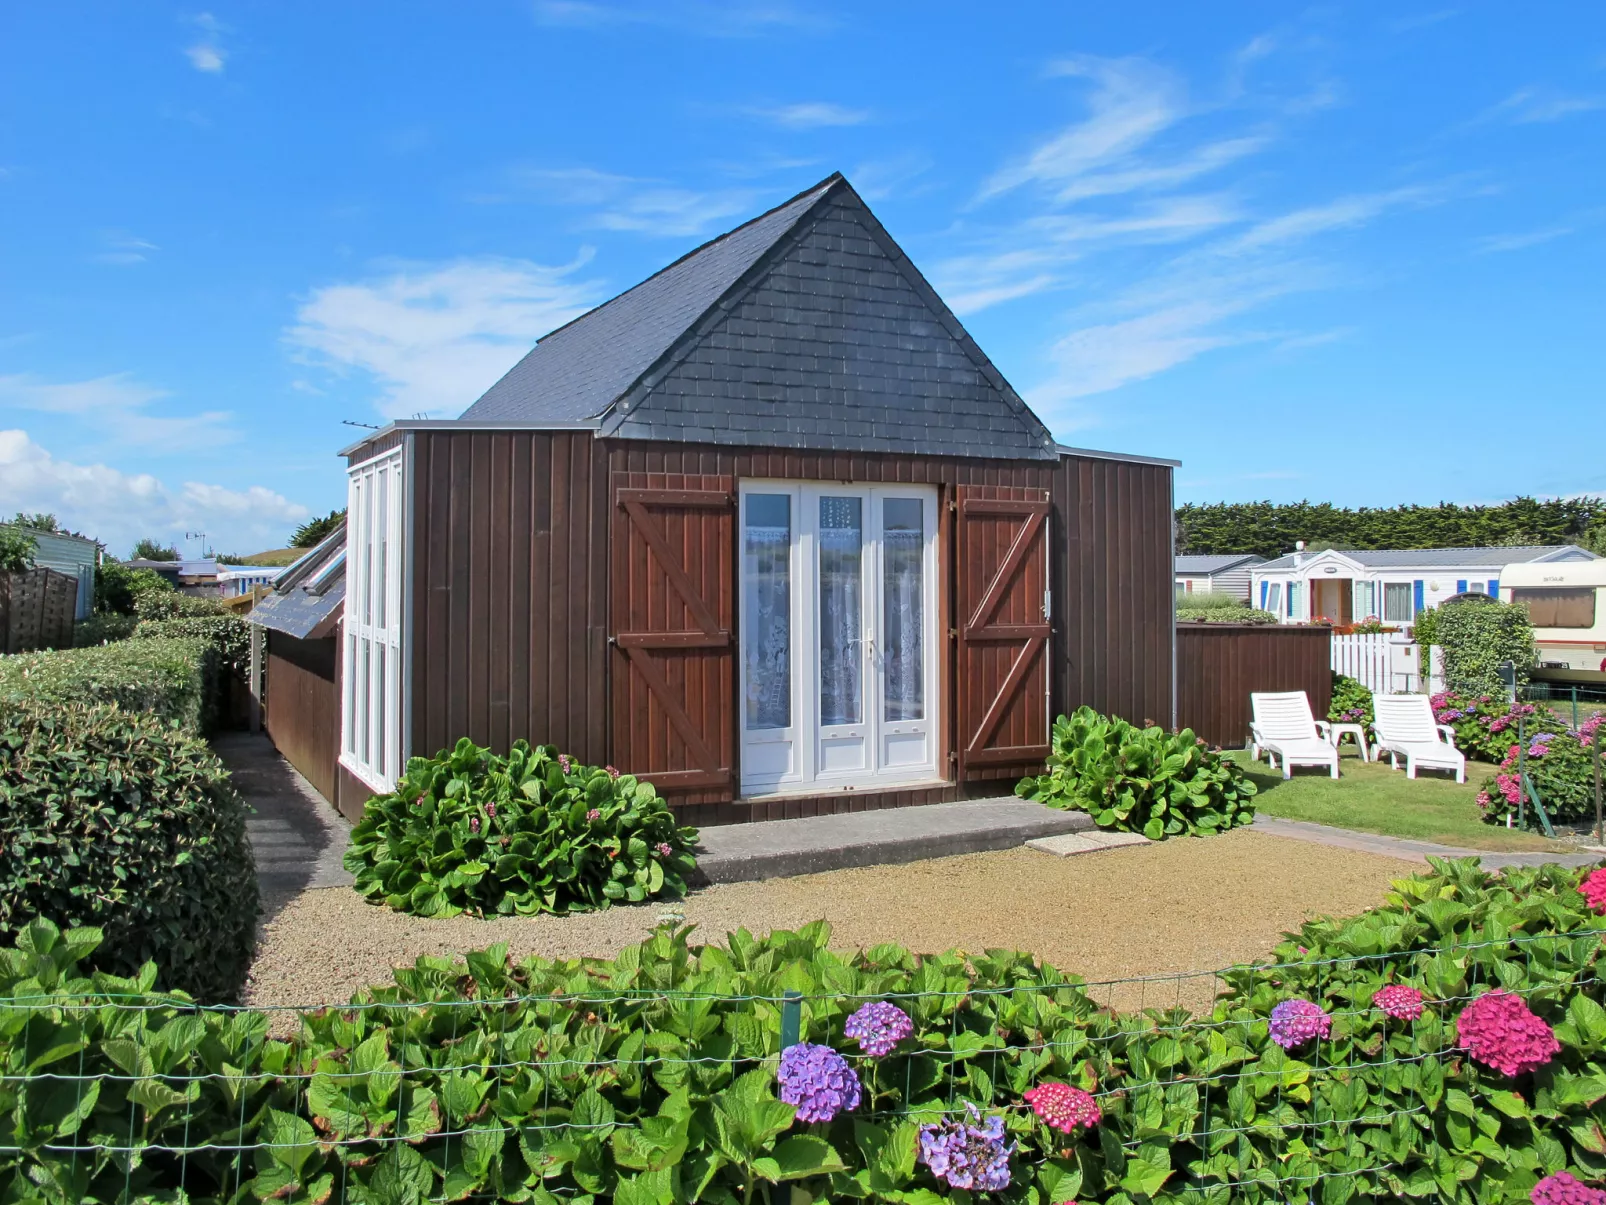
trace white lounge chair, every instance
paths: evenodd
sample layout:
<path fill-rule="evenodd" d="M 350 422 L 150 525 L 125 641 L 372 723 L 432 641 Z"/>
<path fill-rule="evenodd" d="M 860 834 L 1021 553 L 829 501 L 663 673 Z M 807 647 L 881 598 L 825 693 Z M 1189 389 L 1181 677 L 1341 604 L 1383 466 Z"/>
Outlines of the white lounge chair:
<path fill-rule="evenodd" d="M 1252 693 L 1251 754 L 1256 760 L 1264 750 L 1273 769 L 1277 766 L 1276 758 L 1281 756 L 1283 777 L 1290 778 L 1293 764 L 1328 766 L 1332 778 L 1339 778 L 1339 753 L 1331 738 L 1331 724 L 1313 719 L 1308 699 L 1303 691 L 1274 693 Z"/>
<path fill-rule="evenodd" d="M 1377 694 L 1373 700 L 1376 741 L 1374 748 L 1374 761 L 1385 752 L 1390 753 L 1392 766 L 1398 770 L 1400 756 L 1406 758 L 1406 777 L 1415 779 L 1418 768 L 1454 770 L 1457 783 L 1464 783 L 1466 771 L 1465 755 L 1454 746 L 1454 730 L 1450 726 L 1436 723 L 1428 697 L 1420 694 Z"/>

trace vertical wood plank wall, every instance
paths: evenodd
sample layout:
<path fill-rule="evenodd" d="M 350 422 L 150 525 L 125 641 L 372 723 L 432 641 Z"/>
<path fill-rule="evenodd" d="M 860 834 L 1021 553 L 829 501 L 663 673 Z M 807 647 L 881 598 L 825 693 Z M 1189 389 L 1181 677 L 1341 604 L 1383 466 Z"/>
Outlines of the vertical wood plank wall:
<path fill-rule="evenodd" d="M 341 720 L 340 691 L 340 641 L 336 638 L 301 640 L 269 630 L 264 672 L 267 690 L 263 724 L 277 751 L 326 799 L 351 820 L 358 819 L 370 791 L 338 763 Z"/>
<path fill-rule="evenodd" d="M 1062 455 L 1054 480 L 1051 551 L 1054 586 L 1055 714 L 1067 713 L 1084 704 L 1135 723 L 1150 721 L 1169 728 L 1173 721 L 1173 609 L 1172 468 L 1163 465 Z"/>
<path fill-rule="evenodd" d="M 1326 626 L 1238 625 L 1207 623 L 1177 624 L 1178 684 L 1178 725 L 1192 728 L 1197 736 L 1216 746 L 1243 747 L 1248 740 L 1251 712 L 1249 693 L 1305 690 L 1315 718 L 1325 719 L 1331 700 L 1331 628 Z"/>
<path fill-rule="evenodd" d="M 1054 588 L 1051 687 L 1056 712 L 1083 702 L 1133 718 L 1169 722 L 1172 708 L 1170 468 L 1082 458 L 1025 462 L 731 448 L 628 440 L 596 441 L 588 432 L 425 429 L 413 433 L 411 752 L 429 754 L 465 735 L 500 750 L 519 737 L 553 743 L 594 765 L 613 760 L 609 723 L 609 478 L 612 473 L 723 475 L 744 479 L 934 484 L 940 487 L 943 632 L 952 626 L 949 503 L 958 484 L 1049 489 L 1053 502 L 1050 554 Z M 954 717 L 954 681 L 944 656 L 944 715 Z M 943 733 L 942 758 L 952 750 L 952 730 Z"/>

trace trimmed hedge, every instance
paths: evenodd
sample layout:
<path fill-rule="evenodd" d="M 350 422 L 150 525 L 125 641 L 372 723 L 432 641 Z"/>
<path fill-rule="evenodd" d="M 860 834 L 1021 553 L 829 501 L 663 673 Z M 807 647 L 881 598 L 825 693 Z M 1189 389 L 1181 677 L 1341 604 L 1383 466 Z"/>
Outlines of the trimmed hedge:
<path fill-rule="evenodd" d="M 131 713 L 147 713 L 199 734 L 211 720 L 217 671 L 215 647 L 205 640 L 167 637 L 121 641 L 104 645 L 0 657 L 0 704 L 23 705 L 45 703 L 115 703 Z"/>
<path fill-rule="evenodd" d="M 253 857 L 246 838 L 245 810 L 222 765 L 204 741 L 154 716 L 102 704 L 0 708 L 0 939 L 12 940 L 40 916 L 66 927 L 97 925 L 106 935 L 92 965 L 114 974 L 133 975 L 147 960 L 154 963 L 162 982 L 205 1000 L 225 1001 L 237 998 L 253 949 L 259 894 Z"/>
<path fill-rule="evenodd" d="M 1537 659 L 1537 651 L 1525 604 L 1488 602 L 1455 604 L 1439 607 L 1430 626 L 1432 641 L 1442 647 L 1444 680 L 1451 689 L 1474 695 L 1485 693 L 1503 695 L 1507 689 L 1499 673 L 1499 665 L 1508 660 L 1513 663 L 1518 684 L 1526 682 Z"/>
<path fill-rule="evenodd" d="M 53 995 L 49 1004 L 6 1010 L 0 1032 L 6 1135 L 0 1171 L 21 1199 L 323 1202 L 455 1200 L 652 1205 L 790 1200 L 968 1204 L 977 1197 L 949 1189 L 921 1164 L 920 1130 L 971 1106 L 1001 1124 L 1011 1182 L 995 1198 L 1009 1203 L 1324 1203 L 1410 1199 L 1459 1205 L 1525 1202 L 1539 1179 L 1564 1169 L 1589 1181 L 1606 1174 L 1606 1012 L 1599 969 L 1602 923 L 1580 890 L 1580 873 L 1553 866 L 1488 875 L 1473 862 L 1435 863 L 1429 873 L 1399 882 L 1383 907 L 1347 920 L 1313 920 L 1276 949 L 1277 964 L 1235 969 L 1208 1017 L 1173 1008 L 1114 1014 L 1058 970 L 1018 953 L 915 955 L 895 945 L 838 955 L 824 921 L 757 939 L 740 929 L 723 946 L 690 944 L 688 929 L 664 929 L 612 960 L 509 960 L 505 945 L 452 960 L 428 956 L 344 1008 L 307 1012 L 293 1041 L 271 1041 L 261 1012 L 194 1012 L 183 998 L 154 994 L 154 967 L 131 981 L 77 970 L 100 936 L 37 926 L 0 957 L 0 996 Z M 842 1052 L 863 1091 L 857 1105 L 806 1127 L 776 1092 L 783 992 L 802 994 L 800 1039 Z M 1494 988 L 1520 996 L 1555 1042 L 1539 1068 L 1508 1077 L 1467 1054 L 1456 1020 Z M 844 1032 L 849 1015 L 868 1001 L 895 1002 L 912 1024 L 884 1058 L 861 1054 Z M 1048 1083 L 1092 1093 L 1091 1124 L 1050 1128 L 1024 1095 Z M 1386 985 L 1409 986 L 1427 995 L 1418 1020 L 1394 1019 L 1373 998 Z M 1271 1019 L 1294 999 L 1319 1021 L 1301 1039 Z M 132 1143 L 190 1152 L 123 1161 L 98 1148 Z M 111 992 L 136 994 L 142 1009 L 67 1009 Z M 26 1071 L 60 1077 L 15 1086 Z"/>
<path fill-rule="evenodd" d="M 1015 794 L 1056 808 L 1087 811 L 1101 828 L 1139 832 L 1154 841 L 1177 835 L 1205 835 L 1253 822 L 1256 788 L 1240 766 L 1211 749 L 1188 728 L 1172 733 L 1152 725 L 1141 729 L 1120 718 L 1103 716 L 1084 704 L 1069 717 L 1059 716 L 1053 727 L 1046 774 L 1020 780 Z"/>
<path fill-rule="evenodd" d="M 86 620 L 76 623 L 74 627 L 74 648 L 91 647 L 126 639 L 132 636 L 139 621 L 134 616 L 107 612 L 95 612 Z"/>
<path fill-rule="evenodd" d="M 133 631 L 133 638 L 140 639 L 178 638 L 204 640 L 215 649 L 216 665 L 220 672 L 243 676 L 249 670 L 250 626 L 243 617 L 230 614 L 214 614 L 157 619 L 140 619 Z"/>

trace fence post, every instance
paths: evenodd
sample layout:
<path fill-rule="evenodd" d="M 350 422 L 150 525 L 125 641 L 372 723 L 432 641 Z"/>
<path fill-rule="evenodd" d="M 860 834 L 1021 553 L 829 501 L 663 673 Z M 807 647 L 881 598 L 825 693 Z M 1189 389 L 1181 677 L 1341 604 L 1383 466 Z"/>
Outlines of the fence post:
<path fill-rule="evenodd" d="M 249 700 L 248 705 L 248 729 L 252 732 L 260 732 L 262 717 L 262 694 L 264 629 L 259 625 L 252 623 L 250 629 L 248 683 Z"/>
<path fill-rule="evenodd" d="M 801 993 L 789 989 L 784 992 L 781 1013 L 781 1049 L 785 1050 L 799 1043 L 801 1039 Z"/>

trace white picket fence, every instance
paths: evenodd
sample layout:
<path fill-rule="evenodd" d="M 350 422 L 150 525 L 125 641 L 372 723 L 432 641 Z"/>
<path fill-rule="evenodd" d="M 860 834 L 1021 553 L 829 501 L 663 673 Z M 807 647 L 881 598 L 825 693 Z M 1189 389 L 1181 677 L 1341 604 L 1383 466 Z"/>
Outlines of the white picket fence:
<path fill-rule="evenodd" d="M 1390 633 L 1334 635 L 1331 642 L 1331 668 L 1336 672 L 1358 680 L 1375 693 L 1415 692 L 1422 689 L 1418 645 L 1394 638 Z"/>

